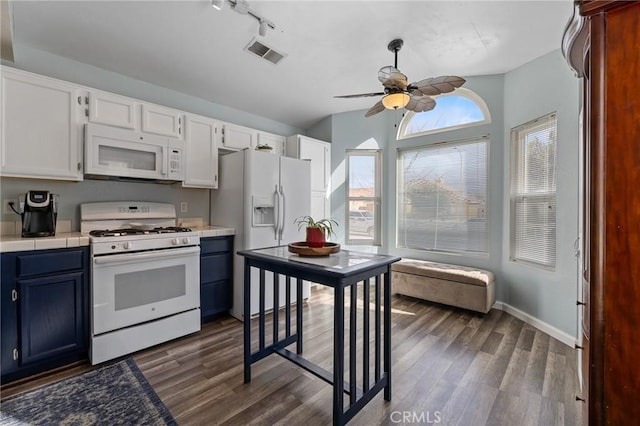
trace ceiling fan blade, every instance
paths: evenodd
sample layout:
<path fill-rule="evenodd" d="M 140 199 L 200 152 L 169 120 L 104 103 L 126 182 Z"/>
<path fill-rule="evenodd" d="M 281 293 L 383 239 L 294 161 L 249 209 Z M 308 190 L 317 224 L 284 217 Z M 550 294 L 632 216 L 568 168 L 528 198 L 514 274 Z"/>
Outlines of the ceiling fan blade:
<path fill-rule="evenodd" d="M 424 96 L 418 97 L 411 96 L 409 103 L 405 107 L 405 109 L 416 112 L 420 112 L 432 110 L 436 104 L 435 100 L 428 96 Z"/>
<path fill-rule="evenodd" d="M 457 76 L 439 76 L 441 77 L 430 78 L 419 81 L 416 83 L 411 83 L 408 87 L 415 87 L 426 95 L 433 96 L 444 93 L 448 93 L 463 85 L 467 80 Z"/>
<path fill-rule="evenodd" d="M 351 95 L 334 96 L 334 98 L 353 98 L 366 97 L 370 97 L 383 95 L 386 93 L 382 92 L 376 92 L 374 93 L 355 94 Z"/>
<path fill-rule="evenodd" d="M 385 108 L 381 101 L 379 101 L 369 109 L 365 115 L 365 117 L 369 117 L 378 113 L 384 110 Z"/>

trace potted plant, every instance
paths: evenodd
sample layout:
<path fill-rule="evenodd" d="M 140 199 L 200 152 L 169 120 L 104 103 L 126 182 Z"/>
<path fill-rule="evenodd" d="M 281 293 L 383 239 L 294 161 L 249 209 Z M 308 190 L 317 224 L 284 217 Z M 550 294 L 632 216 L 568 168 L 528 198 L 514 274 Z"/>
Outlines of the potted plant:
<path fill-rule="evenodd" d="M 259 151 L 272 152 L 273 152 L 273 147 L 269 145 L 265 144 L 260 144 L 256 146 L 255 150 Z"/>
<path fill-rule="evenodd" d="M 325 218 L 317 221 L 310 216 L 303 216 L 296 219 L 295 222 L 300 230 L 304 227 L 306 227 L 306 242 L 309 247 L 324 247 L 327 238 L 334 234 L 334 226 L 338 226 L 338 223 L 334 220 Z"/>

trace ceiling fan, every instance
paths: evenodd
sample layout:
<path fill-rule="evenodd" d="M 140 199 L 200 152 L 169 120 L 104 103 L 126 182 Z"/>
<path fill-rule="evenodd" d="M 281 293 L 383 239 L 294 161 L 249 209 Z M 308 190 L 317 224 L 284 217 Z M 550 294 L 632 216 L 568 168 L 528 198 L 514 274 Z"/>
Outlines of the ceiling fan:
<path fill-rule="evenodd" d="M 398 52 L 403 45 L 403 39 L 394 39 L 388 45 L 388 50 L 394 52 L 395 60 L 394 66 L 386 66 L 381 68 L 378 73 L 378 78 L 384 87 L 384 92 L 379 92 L 338 96 L 333 97 L 338 98 L 350 98 L 379 96 L 384 95 L 384 97 L 368 110 L 364 117 L 369 117 L 387 109 L 405 108 L 415 112 L 429 111 L 435 107 L 435 101 L 431 96 L 448 93 L 462 86 L 467 80 L 457 76 L 443 76 L 424 79 L 417 82 L 408 84 L 407 77 L 397 69 Z"/>

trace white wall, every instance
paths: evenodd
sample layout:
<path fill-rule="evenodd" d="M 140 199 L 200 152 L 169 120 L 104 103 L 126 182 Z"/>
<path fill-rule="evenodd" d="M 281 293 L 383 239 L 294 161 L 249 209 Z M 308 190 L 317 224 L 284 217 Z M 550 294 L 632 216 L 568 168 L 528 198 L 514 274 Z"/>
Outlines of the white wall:
<path fill-rule="evenodd" d="M 333 192 L 332 197 L 332 217 L 342 224 L 346 222 L 344 181 L 345 177 L 344 158 L 346 149 L 365 148 L 379 148 L 383 150 L 383 237 L 383 245 L 376 250 L 401 256 L 485 268 L 494 272 L 497 280 L 497 299 L 568 336 L 576 336 L 576 310 L 577 262 L 574 256 L 573 244 L 578 232 L 578 125 L 579 81 L 573 77 L 558 49 L 504 75 L 469 77 L 465 87 L 479 94 L 487 104 L 492 118 L 491 124 L 398 141 L 396 139 L 397 126 L 402 118 L 400 112 L 386 111 L 370 118 L 364 118 L 365 110 L 332 115 L 331 127 Z M 486 134 L 490 136 L 488 185 L 489 255 L 474 257 L 395 248 L 397 148 L 423 145 L 440 141 L 458 140 Z M 558 133 L 557 164 L 558 170 L 557 267 L 554 272 L 516 264 L 509 260 L 509 164 L 510 128 L 554 111 L 558 111 Z M 344 228 L 338 234 L 338 241 L 344 244 Z M 317 131 L 312 127 L 308 133 Z"/>
<path fill-rule="evenodd" d="M 502 300 L 510 305 L 546 322 L 571 335 L 576 337 L 576 290 L 578 281 L 577 260 L 575 256 L 574 243 L 578 235 L 578 219 L 580 212 L 578 201 L 579 175 L 579 94 L 580 80 L 574 77 L 560 51 L 554 51 L 520 67 L 505 75 L 504 118 L 504 150 L 505 176 L 509 176 L 509 163 L 510 129 L 524 123 L 552 112 L 557 111 L 558 132 L 556 165 L 557 169 L 557 228 L 556 267 L 554 271 L 548 271 L 510 261 L 509 208 L 509 197 L 505 196 L 503 206 L 504 221 L 502 230 L 503 256 L 501 268 L 507 291 Z M 505 194 L 509 194 L 509 182 L 505 180 L 503 190 Z"/>

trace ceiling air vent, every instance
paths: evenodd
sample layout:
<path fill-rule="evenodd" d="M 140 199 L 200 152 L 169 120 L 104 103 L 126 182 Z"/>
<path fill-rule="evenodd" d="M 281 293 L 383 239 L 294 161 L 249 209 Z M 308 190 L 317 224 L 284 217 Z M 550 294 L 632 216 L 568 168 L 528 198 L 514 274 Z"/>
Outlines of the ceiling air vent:
<path fill-rule="evenodd" d="M 279 52 L 272 48 L 266 45 L 261 41 L 254 37 L 251 41 L 246 48 L 246 50 L 274 64 L 277 64 L 283 59 L 288 55 Z"/>

